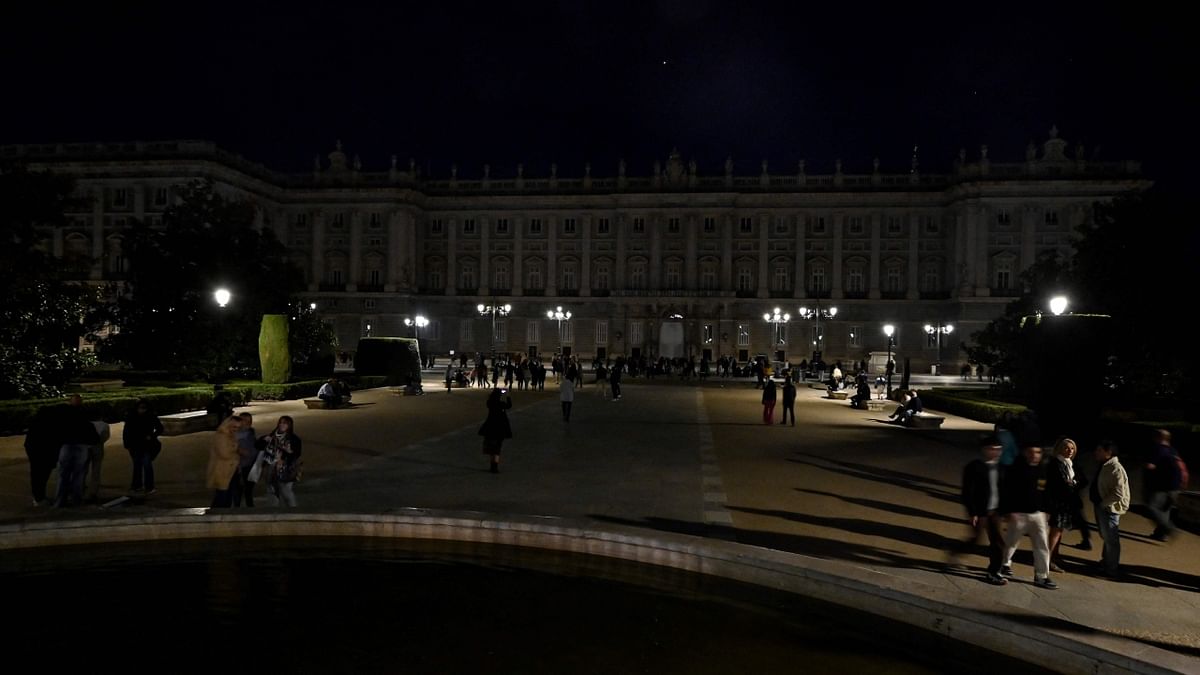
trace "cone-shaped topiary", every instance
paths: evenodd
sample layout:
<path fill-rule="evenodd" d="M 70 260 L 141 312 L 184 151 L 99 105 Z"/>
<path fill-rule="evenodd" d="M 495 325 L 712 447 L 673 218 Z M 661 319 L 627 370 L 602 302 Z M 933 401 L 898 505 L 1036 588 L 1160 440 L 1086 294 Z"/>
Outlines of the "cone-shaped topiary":
<path fill-rule="evenodd" d="M 262 317 L 259 339 L 259 351 L 262 383 L 271 384 L 280 384 L 285 383 L 290 379 L 291 363 L 289 348 L 289 325 L 287 315 L 267 314 Z"/>

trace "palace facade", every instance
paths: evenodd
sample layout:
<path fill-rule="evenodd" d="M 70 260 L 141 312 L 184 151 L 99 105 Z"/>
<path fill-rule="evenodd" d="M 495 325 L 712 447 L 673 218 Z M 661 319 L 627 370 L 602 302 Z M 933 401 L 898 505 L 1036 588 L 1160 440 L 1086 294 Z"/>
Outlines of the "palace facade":
<path fill-rule="evenodd" d="M 528 177 L 520 164 L 513 175 L 494 177 L 486 165 L 478 178 L 419 176 L 412 162 L 380 172 L 366 171 L 339 146 L 305 175 L 276 172 L 202 141 L 1 146 L 0 158 L 69 175 L 90 205 L 47 233 L 47 245 L 84 280 L 119 280 L 128 267 L 122 253 L 122 236 L 134 218 L 159 224 L 178 187 L 196 179 L 210 179 L 225 196 L 256 205 L 255 227 L 272 229 L 307 278 L 305 299 L 335 326 L 343 349 L 351 353 L 362 336 L 413 336 L 404 319 L 429 318 L 419 337 L 426 352 L 502 351 L 549 355 L 562 348 L 586 359 L 622 355 L 767 357 L 798 362 L 819 348 L 826 361 L 870 359 L 881 368 L 889 343 L 881 327 L 894 325 L 894 358 L 920 373 L 939 360 L 953 373 L 964 360 L 960 345 L 1021 293 L 1019 276 L 1043 251 L 1069 251 L 1075 227 L 1090 217 L 1095 203 L 1150 186 L 1136 161 L 1102 162 L 1086 159 L 1080 147 L 1068 158 L 1067 144 L 1054 130 L 1040 148 L 1030 144 L 1021 163 L 991 162 L 985 146 L 971 159 L 961 153 L 950 174 L 922 174 L 915 161 L 904 173 L 853 173 L 807 174 L 802 160 L 791 173 L 771 173 L 765 160 L 758 175 L 736 175 L 729 160 L 722 175 L 705 176 L 674 152 L 648 175 L 627 175 L 622 161 L 612 176 L 559 177 L 556 165 L 545 175 Z M 573 314 L 566 322 L 546 318 L 558 306 Z M 777 308 L 791 319 L 785 323 L 763 320 Z M 953 333 L 927 332 L 926 326 L 953 326 Z M 477 309 L 508 304 L 508 314 Z"/>

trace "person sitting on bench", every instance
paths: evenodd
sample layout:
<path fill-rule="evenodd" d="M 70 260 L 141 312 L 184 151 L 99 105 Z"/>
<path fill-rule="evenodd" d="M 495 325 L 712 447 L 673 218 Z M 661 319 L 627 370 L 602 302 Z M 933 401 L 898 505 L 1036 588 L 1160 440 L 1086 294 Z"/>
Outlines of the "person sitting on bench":
<path fill-rule="evenodd" d="M 333 378 L 329 378 L 320 388 L 317 395 L 325 404 L 327 408 L 336 408 L 342 403 L 342 397 L 338 392 Z"/>
<path fill-rule="evenodd" d="M 908 425 L 915 414 L 923 411 L 923 405 L 918 396 L 915 390 L 909 390 L 904 392 L 903 397 L 904 401 L 903 405 L 892 414 L 891 418 L 896 419 L 898 424 Z"/>
<path fill-rule="evenodd" d="M 872 398 L 872 394 L 866 374 L 860 372 L 857 378 L 856 394 L 850 398 L 852 407 L 859 408 L 864 408 L 866 402 Z"/>

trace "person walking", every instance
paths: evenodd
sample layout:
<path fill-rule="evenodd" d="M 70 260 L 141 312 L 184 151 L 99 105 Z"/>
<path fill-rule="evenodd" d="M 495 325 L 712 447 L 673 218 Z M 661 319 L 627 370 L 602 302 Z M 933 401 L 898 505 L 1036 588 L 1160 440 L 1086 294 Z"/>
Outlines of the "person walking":
<path fill-rule="evenodd" d="M 575 380 L 577 376 L 576 370 L 573 367 L 568 373 L 567 378 L 560 383 L 560 400 L 562 409 L 563 421 L 569 423 L 575 392 Z"/>
<path fill-rule="evenodd" d="M 773 424 L 773 413 L 776 403 L 777 394 L 775 382 L 771 379 L 767 379 L 763 387 L 762 401 L 763 407 L 763 424 Z"/>
<path fill-rule="evenodd" d="M 1166 542 L 1174 532 L 1175 528 L 1171 521 L 1171 512 L 1177 500 L 1182 482 L 1182 473 L 1179 467 L 1177 451 L 1171 446 L 1171 435 L 1169 431 L 1159 428 L 1155 433 L 1154 447 L 1151 453 L 1150 460 L 1146 465 L 1146 492 L 1149 496 L 1147 503 L 1151 517 L 1157 526 L 1150 536 L 1157 541 Z"/>
<path fill-rule="evenodd" d="M 1042 463 L 1042 449 L 1037 446 L 1028 446 L 1023 449 L 1022 459 L 1014 463 L 1005 473 L 1001 488 L 1001 510 L 1007 517 L 1009 526 L 1005 539 L 1005 548 L 1000 573 L 1005 576 L 1012 576 L 1011 561 L 1021 538 L 1027 534 L 1031 541 L 1034 559 L 1034 585 L 1046 589 L 1057 589 L 1058 585 L 1049 578 L 1049 557 L 1047 533 L 1047 519 L 1043 504 L 1046 475 L 1045 467 Z"/>
<path fill-rule="evenodd" d="M 782 392 L 782 400 L 783 410 L 782 417 L 779 424 L 785 424 L 790 416 L 791 420 L 791 426 L 795 427 L 795 415 L 794 408 L 796 396 L 796 388 L 789 376 L 784 381 Z"/>
<path fill-rule="evenodd" d="M 99 503 L 99 493 L 101 482 L 101 475 L 105 449 L 105 445 L 111 436 L 110 425 L 97 415 L 91 422 L 97 434 L 97 441 L 88 447 L 87 469 L 85 473 L 84 499 L 85 503 Z"/>
<path fill-rule="evenodd" d="M 595 366 L 596 380 L 596 388 L 601 398 L 606 400 L 609 395 L 609 385 L 608 378 L 609 374 L 607 366 L 603 363 L 599 363 Z"/>
<path fill-rule="evenodd" d="M 621 396 L 621 389 L 620 384 L 624 361 L 619 356 L 610 374 L 610 385 L 612 392 L 612 401 L 620 400 Z"/>
<path fill-rule="evenodd" d="M 1001 443 L 992 433 L 981 439 L 980 446 L 981 457 L 972 460 L 963 469 L 961 500 L 967 511 L 967 522 L 972 532 L 950 555 L 950 564 L 958 556 L 966 554 L 974 547 L 981 536 L 986 536 L 988 544 L 988 565 L 985 578 L 988 583 L 995 585 L 1004 585 L 1008 583 L 1006 578 L 1000 574 L 1004 552 L 1004 540 L 1000 528 L 1000 469 L 999 458 L 1002 451 Z"/>
<path fill-rule="evenodd" d="M 238 472 L 233 484 L 232 506 L 240 507 L 244 498 L 247 507 L 254 507 L 254 491 L 257 481 L 252 479 L 251 472 L 258 460 L 260 451 L 257 447 L 257 436 L 253 427 L 253 419 L 251 414 L 246 411 L 237 416 L 240 420 L 240 428 L 237 434 L 237 448 L 239 456 Z"/>
<path fill-rule="evenodd" d="M 122 434 L 123 445 L 130 454 L 132 466 L 131 493 L 142 493 L 147 496 L 156 494 L 153 463 L 163 446 L 159 438 L 164 432 L 160 419 L 151 411 L 148 400 L 143 398 L 137 401 L 134 408 L 126 418 Z"/>
<path fill-rule="evenodd" d="M 1049 570 L 1053 572 L 1064 572 L 1060 564 L 1059 549 L 1063 533 L 1075 527 L 1074 517 L 1077 509 L 1076 502 L 1079 498 L 1077 487 L 1077 481 L 1073 461 L 1077 451 L 1076 443 L 1072 440 L 1064 437 L 1056 442 L 1046 473 L 1045 507 L 1048 517 L 1048 546 L 1050 554 Z"/>
<path fill-rule="evenodd" d="M 234 483 L 237 479 L 238 455 L 237 433 L 242 423 L 236 416 L 230 416 L 220 423 L 216 431 L 211 445 L 207 473 L 207 486 L 215 491 L 210 508 L 231 508 Z"/>
<path fill-rule="evenodd" d="M 511 396 L 507 396 L 507 389 L 494 388 L 486 401 L 488 415 L 477 434 L 483 437 L 482 453 L 490 456 L 490 473 L 499 473 L 499 465 L 503 441 L 513 437 L 506 411 L 512 407 Z M 501 395 L 505 395 L 505 400 L 501 400 Z"/>
<path fill-rule="evenodd" d="M 62 444 L 60 436 L 59 410 L 58 406 L 43 406 L 36 411 L 24 440 L 24 447 L 30 466 L 30 483 L 33 506 L 43 506 L 50 503 L 47 494 L 47 484 L 57 464 Z"/>
<path fill-rule="evenodd" d="M 100 441 L 96 429 L 83 407 L 82 398 L 77 394 L 71 396 L 67 407 L 63 410 L 59 428 L 57 433 L 61 441 L 58 459 L 58 479 L 56 487 L 55 507 L 75 505 L 82 505 L 84 477 L 90 447 Z"/>
<path fill-rule="evenodd" d="M 295 483 L 299 481 L 302 469 L 302 439 L 295 434 L 293 418 L 289 416 L 281 416 L 272 432 L 260 438 L 256 445 L 263 450 L 263 471 L 267 473 L 268 492 L 276 505 L 282 504 L 289 507 L 297 507 L 297 502 L 294 491 Z"/>
<path fill-rule="evenodd" d="M 1094 452 L 1096 461 L 1100 466 L 1090 488 L 1090 498 L 1093 504 L 1097 524 L 1102 542 L 1102 555 L 1099 563 L 1102 576 L 1114 579 L 1118 577 L 1121 550 L 1119 527 L 1120 516 L 1127 512 L 1130 504 L 1130 493 L 1127 473 L 1118 458 L 1118 448 L 1115 442 L 1103 439 L 1097 446 Z"/>

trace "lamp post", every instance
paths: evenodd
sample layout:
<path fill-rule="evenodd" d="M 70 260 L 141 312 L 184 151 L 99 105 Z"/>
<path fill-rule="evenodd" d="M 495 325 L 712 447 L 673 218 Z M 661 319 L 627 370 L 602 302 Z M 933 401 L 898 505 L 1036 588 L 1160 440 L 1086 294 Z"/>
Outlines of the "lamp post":
<path fill-rule="evenodd" d="M 822 348 L 823 334 L 820 329 L 820 321 L 822 317 L 831 320 L 835 317 L 838 311 L 837 307 L 832 307 L 827 310 L 821 310 L 818 299 L 816 307 L 812 308 L 808 308 L 803 306 L 799 308 L 799 318 L 815 321 L 814 327 L 816 336 L 812 342 L 814 347 L 812 361 L 818 361 L 822 360 Z"/>
<path fill-rule="evenodd" d="M 572 317 L 571 311 L 564 311 L 562 306 L 558 306 L 553 310 L 547 310 L 546 315 L 548 319 L 557 320 L 558 324 L 559 352 L 562 355 L 564 339 L 562 328 L 563 321 L 569 321 Z"/>
<path fill-rule="evenodd" d="M 894 333 L 895 329 L 892 324 L 887 324 L 883 326 L 883 331 L 887 337 L 888 341 L 888 345 L 887 362 L 885 366 L 886 374 L 886 397 L 890 400 L 892 391 L 892 375 L 894 371 L 894 367 L 892 359 L 892 351 L 894 344 Z"/>
<path fill-rule="evenodd" d="M 948 335 L 954 331 L 953 325 L 949 324 L 943 324 L 939 321 L 936 325 L 925 324 L 924 328 L 926 333 L 930 335 L 936 335 L 936 343 L 937 355 L 934 375 L 941 375 L 940 351 L 942 335 Z"/>
<path fill-rule="evenodd" d="M 775 307 L 773 313 L 763 313 L 763 320 L 774 325 L 774 343 L 776 352 L 780 351 L 780 346 L 784 344 L 782 329 L 783 325 L 790 321 L 790 314 L 785 313 L 781 314 L 781 308 Z M 776 360 L 782 360 L 780 357 Z"/>
<path fill-rule="evenodd" d="M 489 305 L 479 304 L 476 306 L 480 316 L 486 316 L 491 315 L 492 330 L 491 339 L 491 351 L 494 360 L 496 349 L 496 316 L 506 316 L 511 312 L 512 308 L 511 304 L 497 305 L 493 299 L 493 304 Z"/>
<path fill-rule="evenodd" d="M 409 318 L 404 318 L 404 324 L 407 326 L 414 327 L 414 336 L 419 340 L 419 333 L 420 329 L 428 325 L 429 321 L 422 315 L 417 315 L 415 319 Z"/>

